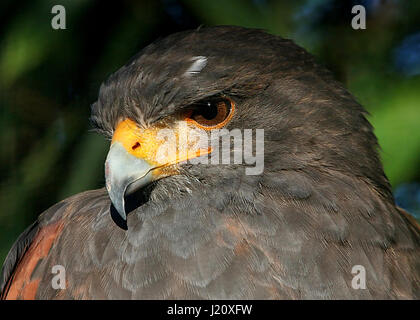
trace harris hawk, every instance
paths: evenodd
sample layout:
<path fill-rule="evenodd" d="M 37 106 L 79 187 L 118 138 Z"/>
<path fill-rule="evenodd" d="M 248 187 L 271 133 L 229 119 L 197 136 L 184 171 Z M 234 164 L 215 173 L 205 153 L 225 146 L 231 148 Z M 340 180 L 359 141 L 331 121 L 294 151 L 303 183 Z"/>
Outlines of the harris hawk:
<path fill-rule="evenodd" d="M 98 100 L 91 106 L 91 120 L 95 127 L 112 141 L 105 165 L 106 188 L 80 193 L 55 205 L 42 214 L 16 241 L 4 262 L 0 282 L 1 298 L 6 299 L 370 299 L 420 299 L 420 232 L 415 220 L 395 205 L 389 182 L 385 175 L 377 152 L 378 144 L 364 109 L 344 87 L 306 51 L 290 41 L 259 30 L 228 26 L 219 26 L 176 33 L 147 46 L 101 85 Z M 183 132 L 196 128 L 208 133 L 223 127 L 227 132 L 263 129 L 263 170 L 258 174 L 246 174 L 249 163 L 242 161 L 219 163 L 192 162 L 216 152 L 211 148 L 186 153 L 191 146 L 187 143 L 184 149 L 170 148 L 158 158 L 157 154 L 163 142 L 157 136 L 165 128 L 175 133 L 176 142 Z M 52 287 L 54 266 L 62 266 L 65 273 L 65 288 Z M 365 287 L 354 287 L 354 266 L 363 267 Z M 257 138 L 252 135 L 251 142 L 257 144 Z M 230 153 L 238 148 L 231 146 Z"/>

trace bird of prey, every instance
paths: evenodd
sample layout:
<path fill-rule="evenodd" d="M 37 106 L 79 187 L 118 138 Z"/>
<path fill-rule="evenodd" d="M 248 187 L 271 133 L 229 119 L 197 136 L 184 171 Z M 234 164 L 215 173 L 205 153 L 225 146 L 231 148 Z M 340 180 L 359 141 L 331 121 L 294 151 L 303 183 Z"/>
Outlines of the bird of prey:
<path fill-rule="evenodd" d="M 92 124 L 112 142 L 105 164 L 106 188 L 77 194 L 55 205 L 43 213 L 19 238 L 10 251 L 3 265 L 0 290 L 2 299 L 420 299 L 420 229 L 413 218 L 395 205 L 392 193 L 377 152 L 378 144 L 364 109 L 346 89 L 306 51 L 290 41 L 259 30 L 230 26 L 217 26 L 176 33 L 147 46 L 101 85 L 98 99 L 91 107 Z M 251 130 L 251 153 L 263 157 L 263 170 L 257 174 L 246 171 L 252 166 L 249 161 L 210 162 L 200 161 L 217 151 L 212 146 L 188 153 L 191 143 L 171 148 L 184 135 L 198 128 L 209 135 L 215 130 L 229 134 Z M 53 285 L 58 266 L 65 277 L 59 287 Z M 257 147 L 257 129 L 263 129 L 263 149 Z M 176 139 L 160 139 L 159 135 L 167 129 Z M 240 148 L 229 135 L 231 155 Z M 164 143 L 166 151 L 157 156 Z"/>

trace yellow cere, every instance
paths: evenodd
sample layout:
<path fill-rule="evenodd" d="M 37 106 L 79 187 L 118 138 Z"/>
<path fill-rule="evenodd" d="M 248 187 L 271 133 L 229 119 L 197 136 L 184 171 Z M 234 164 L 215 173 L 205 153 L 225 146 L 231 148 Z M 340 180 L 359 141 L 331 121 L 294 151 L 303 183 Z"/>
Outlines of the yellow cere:
<path fill-rule="evenodd" d="M 201 149 L 196 147 L 188 138 L 189 131 L 193 130 L 189 124 L 185 121 L 179 121 L 170 125 L 167 123 L 160 123 L 148 128 L 140 128 L 132 119 L 125 119 L 118 124 L 114 132 L 111 144 L 117 142 L 121 143 L 127 152 L 136 157 L 147 161 L 153 168 L 161 170 L 154 170 L 156 174 L 164 174 L 166 175 L 175 174 L 173 167 L 170 173 L 167 167 L 175 164 L 181 162 L 207 154 L 211 152 L 211 148 L 207 148 Z"/>

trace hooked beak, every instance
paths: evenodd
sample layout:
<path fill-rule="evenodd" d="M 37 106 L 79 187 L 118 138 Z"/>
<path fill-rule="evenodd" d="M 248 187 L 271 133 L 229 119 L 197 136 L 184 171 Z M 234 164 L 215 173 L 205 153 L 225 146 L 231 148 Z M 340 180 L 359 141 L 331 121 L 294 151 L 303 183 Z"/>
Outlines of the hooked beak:
<path fill-rule="evenodd" d="M 128 118 L 120 122 L 115 129 L 110 148 L 106 160 L 105 167 L 106 188 L 113 205 L 122 219 L 126 222 L 125 197 L 133 193 L 141 188 L 158 179 L 179 173 L 176 164 L 211 152 L 211 148 L 196 151 L 195 148 L 192 152 L 188 141 L 183 145 L 173 146 L 169 147 L 160 136 L 161 130 L 165 126 L 159 125 L 144 129 L 138 127 L 136 123 Z M 189 130 L 187 124 L 184 129 L 176 128 L 172 131 L 174 136 L 173 141 L 179 141 L 180 136 Z"/>
<path fill-rule="evenodd" d="M 149 184 L 152 180 L 152 172 L 153 166 L 146 161 L 128 153 L 120 142 L 116 142 L 112 144 L 106 159 L 105 166 L 106 188 L 112 203 L 123 220 L 126 220 L 125 203 L 124 197 Z"/>

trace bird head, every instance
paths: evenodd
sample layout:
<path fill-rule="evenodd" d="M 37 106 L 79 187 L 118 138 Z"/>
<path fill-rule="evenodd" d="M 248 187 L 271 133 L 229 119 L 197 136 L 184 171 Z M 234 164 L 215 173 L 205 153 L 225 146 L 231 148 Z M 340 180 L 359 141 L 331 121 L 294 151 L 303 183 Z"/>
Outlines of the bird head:
<path fill-rule="evenodd" d="M 154 183 L 174 193 L 188 192 L 193 188 L 197 189 L 225 184 L 235 176 L 252 182 L 248 185 L 258 185 L 266 174 L 279 174 L 287 170 L 322 170 L 330 168 L 364 178 L 380 190 L 389 190 L 376 150 L 377 142 L 363 109 L 332 75 L 304 50 L 290 41 L 260 30 L 224 26 L 204 28 L 173 34 L 148 46 L 112 75 L 101 86 L 98 99 L 92 106 L 91 123 L 112 140 L 105 164 L 106 187 L 113 205 L 122 218 L 126 219 L 125 197 Z M 256 174 L 247 174 L 245 170 L 250 164 L 246 161 L 235 161 L 235 154 L 229 163 L 200 161 L 216 153 L 211 134 L 222 131 L 228 135 L 238 129 L 244 138 L 244 130 L 251 130 L 251 138 L 240 146 L 230 146 L 228 152 L 232 154 L 247 143 L 256 146 L 253 154 L 262 156 L 265 168 Z M 255 131 L 263 129 L 263 139 L 259 141 Z"/>

